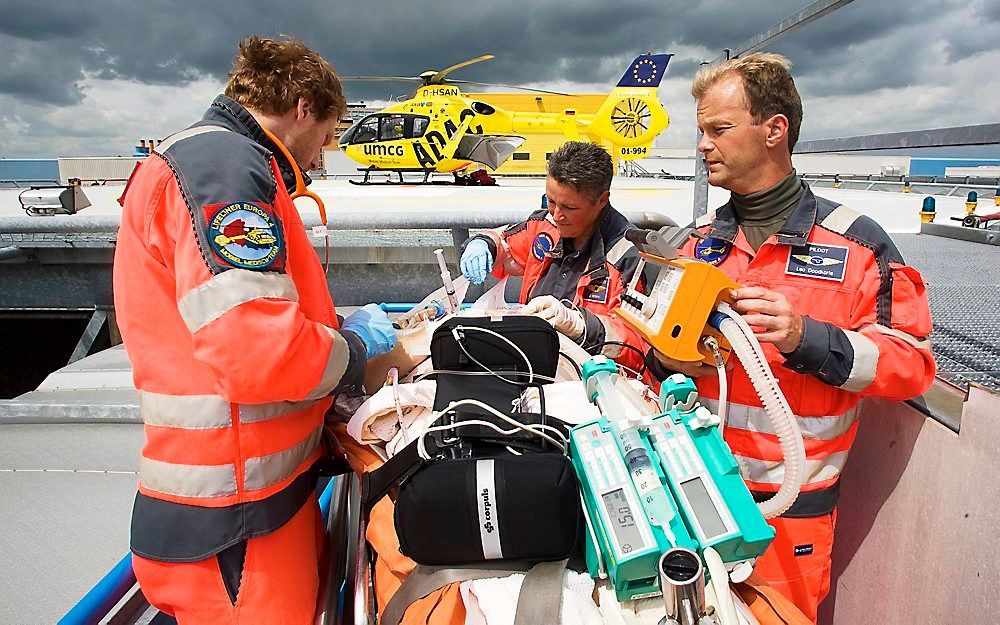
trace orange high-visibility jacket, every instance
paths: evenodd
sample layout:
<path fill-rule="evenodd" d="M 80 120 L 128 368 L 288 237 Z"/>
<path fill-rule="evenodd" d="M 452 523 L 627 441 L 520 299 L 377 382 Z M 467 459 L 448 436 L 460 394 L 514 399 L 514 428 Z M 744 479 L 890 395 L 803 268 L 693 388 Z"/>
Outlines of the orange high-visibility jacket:
<path fill-rule="evenodd" d="M 780 231 L 766 240 L 755 254 L 739 227 L 730 203 L 701 218 L 697 225 L 707 240 L 690 239 L 681 254 L 715 264 L 740 285 L 762 287 L 785 294 L 794 310 L 804 316 L 804 335 L 798 349 L 782 355 L 772 344 L 763 344 L 764 352 L 803 433 L 806 455 L 806 480 L 799 499 L 786 516 L 816 516 L 830 512 L 836 504 L 838 480 L 857 432 L 856 405 L 865 395 L 901 401 L 920 395 L 931 385 L 936 371 L 928 337 L 932 328 L 924 282 L 916 269 L 906 265 L 889 236 L 870 218 L 812 193 L 808 188 Z M 725 438 L 738 460 L 750 490 L 763 494 L 777 491 L 785 473 L 778 439 L 742 366 L 737 363 L 729 373 L 729 407 Z M 697 379 L 699 394 L 715 410 L 719 391 L 716 375 Z M 665 371 L 656 372 L 658 362 L 649 359 L 652 373 L 662 378 Z"/>
<path fill-rule="evenodd" d="M 123 211 L 114 265 L 114 293 L 119 326 L 133 369 L 146 436 L 133 519 L 132 551 L 147 558 L 170 561 L 199 561 L 240 540 L 272 531 L 291 518 L 312 493 L 315 477 L 310 469 L 320 456 L 322 425 L 334 391 L 360 383 L 366 363 L 364 346 L 355 334 L 338 332 L 339 322 L 321 266 L 287 190 L 292 170 L 250 114 L 235 101 L 220 95 L 199 123 L 164 140 L 133 175 L 122 199 Z"/>
<path fill-rule="evenodd" d="M 550 295 L 569 300 L 585 315 L 586 332 L 582 346 L 589 351 L 604 341 L 619 341 L 635 347 L 642 352 L 646 347 L 638 334 L 611 312 L 620 304 L 621 295 L 632 278 L 639 261 L 637 249 L 624 237 L 624 233 L 631 225 L 627 218 L 608 204 L 600 215 L 597 228 L 581 259 L 571 259 L 547 210 L 534 211 L 524 222 L 487 231 L 475 237 L 486 239 L 494 258 L 493 275 L 500 279 L 509 276 L 523 276 L 519 301 L 525 303 L 535 296 Z M 611 345 L 599 351 L 634 370 L 639 370 L 644 362 L 638 352 Z M 564 285 L 553 292 L 553 283 Z"/>

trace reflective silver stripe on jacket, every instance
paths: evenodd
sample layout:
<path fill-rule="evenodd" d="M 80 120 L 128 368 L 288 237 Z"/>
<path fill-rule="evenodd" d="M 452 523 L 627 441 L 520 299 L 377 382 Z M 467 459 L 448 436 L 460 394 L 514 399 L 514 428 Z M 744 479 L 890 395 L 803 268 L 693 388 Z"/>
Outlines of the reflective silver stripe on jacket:
<path fill-rule="evenodd" d="M 271 298 L 298 301 L 298 294 L 294 283 L 288 275 L 271 272 L 263 272 L 234 268 L 216 275 L 204 283 L 192 289 L 182 297 L 178 303 L 178 308 L 185 324 L 190 332 L 194 333 L 239 305 L 259 298 Z"/>
<path fill-rule="evenodd" d="M 871 324 L 860 329 L 860 331 L 871 330 L 881 334 L 898 338 L 902 340 L 915 348 L 927 351 L 931 351 L 931 342 L 927 337 L 920 338 L 905 332 L 879 324 Z"/>
<path fill-rule="evenodd" d="M 214 395 L 169 395 L 139 390 L 140 414 L 145 425 L 196 430 L 216 429 L 228 427 L 232 424 L 230 403 L 220 396 Z"/>
<path fill-rule="evenodd" d="M 306 400 L 302 401 L 288 401 L 274 402 L 262 404 L 239 404 L 239 419 L 241 423 L 253 423 L 265 421 L 304 410 L 311 407 L 317 403 L 317 400 Z"/>
<path fill-rule="evenodd" d="M 751 482 L 773 484 L 777 486 L 782 483 L 785 471 L 784 463 L 780 461 L 768 461 L 739 455 L 735 455 L 744 479 Z M 803 483 L 807 484 L 827 481 L 838 477 L 847 461 L 848 451 L 831 454 L 821 459 L 807 460 L 805 464 L 805 478 Z"/>
<path fill-rule="evenodd" d="M 870 386 L 875 379 L 879 353 L 878 348 L 873 341 L 857 331 L 842 330 L 851 344 L 854 352 L 854 357 L 850 374 L 840 387 L 848 391 L 859 392 Z"/>
<path fill-rule="evenodd" d="M 316 386 L 306 397 L 310 400 L 315 400 L 329 395 L 339 384 L 350 363 L 350 347 L 345 338 L 337 331 L 326 326 L 322 326 L 333 339 L 325 368 L 320 381 Z"/>
<path fill-rule="evenodd" d="M 244 483 L 246 490 L 259 490 L 273 485 L 292 476 L 298 466 L 310 456 L 319 444 L 322 433 L 322 426 L 317 428 L 303 441 L 288 449 L 265 456 L 247 459 L 244 464 L 245 474 Z"/>
<path fill-rule="evenodd" d="M 231 404 L 219 395 L 172 395 L 139 391 L 140 413 L 145 425 L 195 430 L 217 429 L 231 426 Z M 302 401 L 283 401 L 258 404 L 238 404 L 240 423 L 256 423 L 280 417 L 305 410 L 315 405 L 318 400 L 304 400 Z"/>
<path fill-rule="evenodd" d="M 151 490 L 171 495 L 196 498 L 205 498 L 232 495 L 237 493 L 235 465 L 231 464 L 221 465 L 192 465 L 169 463 L 141 457 L 140 462 L 140 481 L 143 486 Z"/>
<path fill-rule="evenodd" d="M 804 438 L 820 440 L 833 440 L 845 434 L 855 422 L 857 413 L 857 407 L 853 407 L 841 415 L 812 417 L 806 417 L 796 416 L 796 422 Z M 778 436 L 764 408 L 730 403 L 727 410 L 726 427 Z M 699 398 L 699 401 L 715 414 L 718 410 L 718 400 Z"/>
<path fill-rule="evenodd" d="M 596 316 L 604 328 L 605 332 L 605 342 L 613 341 L 622 342 L 624 338 L 618 332 L 607 316 L 595 313 L 591 313 Z M 601 349 L 601 353 L 608 358 L 618 358 L 626 349 L 619 345 L 610 344 L 605 346 Z"/>
<path fill-rule="evenodd" d="M 163 154 L 171 147 L 179 141 L 195 136 L 211 132 L 229 132 L 229 129 L 220 126 L 208 125 L 187 129 L 176 133 L 172 135 L 153 148 L 155 152 Z"/>
<path fill-rule="evenodd" d="M 822 220 L 821 225 L 825 228 L 839 234 L 844 235 L 848 230 L 860 216 L 860 214 L 846 206 L 840 205 Z"/>
<path fill-rule="evenodd" d="M 606 253 L 606 261 L 614 265 L 618 263 L 634 246 L 627 238 L 623 237 Z"/>

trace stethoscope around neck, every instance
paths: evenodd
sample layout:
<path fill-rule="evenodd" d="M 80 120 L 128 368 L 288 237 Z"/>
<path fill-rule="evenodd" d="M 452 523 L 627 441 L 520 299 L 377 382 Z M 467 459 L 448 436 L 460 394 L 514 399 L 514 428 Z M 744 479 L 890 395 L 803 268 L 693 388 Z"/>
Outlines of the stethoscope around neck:
<path fill-rule="evenodd" d="M 304 182 L 301 170 L 293 156 L 279 139 L 271 132 L 265 128 L 261 127 L 264 133 L 280 151 L 285 157 L 292 169 L 295 181 L 295 190 L 289 195 L 293 201 L 300 197 L 306 197 L 312 199 L 317 206 L 322 227 L 314 230 L 314 234 L 318 232 L 324 236 L 325 246 L 324 272 L 329 273 L 329 240 L 327 215 L 324 202 L 317 194 L 308 190 Z"/>

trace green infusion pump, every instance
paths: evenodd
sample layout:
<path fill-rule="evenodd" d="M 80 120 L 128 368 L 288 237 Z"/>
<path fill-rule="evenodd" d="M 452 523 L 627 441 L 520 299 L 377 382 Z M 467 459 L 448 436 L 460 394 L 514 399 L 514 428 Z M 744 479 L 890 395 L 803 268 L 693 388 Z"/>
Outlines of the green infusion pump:
<path fill-rule="evenodd" d="M 739 473 L 738 464 L 720 434 L 718 417 L 696 403 L 697 394 L 693 381 L 679 373 L 662 382 L 658 413 L 643 401 L 640 394 L 618 377 L 616 364 L 598 355 L 583 366 L 584 380 L 590 400 L 599 407 L 602 417 L 575 427 L 570 434 L 570 453 L 582 488 L 587 524 L 586 560 L 591 577 L 610 578 L 620 601 L 659 595 L 657 563 L 663 553 L 674 547 L 684 547 L 700 553 L 708 546 L 715 549 L 729 568 L 752 563 L 767 549 L 775 532 L 765 521 Z"/>

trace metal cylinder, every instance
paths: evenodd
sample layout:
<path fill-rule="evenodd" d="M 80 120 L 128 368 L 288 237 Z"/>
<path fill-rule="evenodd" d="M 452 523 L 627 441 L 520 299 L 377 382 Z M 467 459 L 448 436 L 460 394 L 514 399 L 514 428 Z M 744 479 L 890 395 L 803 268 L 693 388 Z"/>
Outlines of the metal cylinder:
<path fill-rule="evenodd" d="M 631 242 L 637 247 L 641 249 L 645 246 L 654 244 L 659 238 L 659 233 L 655 230 L 645 229 L 643 228 L 633 227 L 626 230 L 624 234 L 625 238 Z"/>
<path fill-rule="evenodd" d="M 665 604 L 667 622 L 674 621 L 680 625 L 698 625 L 700 617 L 705 613 L 705 589 L 704 570 L 700 557 L 693 551 L 679 546 L 663 554 L 658 565 L 661 588 Z"/>
<path fill-rule="evenodd" d="M 16 259 L 26 256 L 26 252 L 21 248 L 17 246 L 8 246 L 0 248 L 0 261 Z"/>

